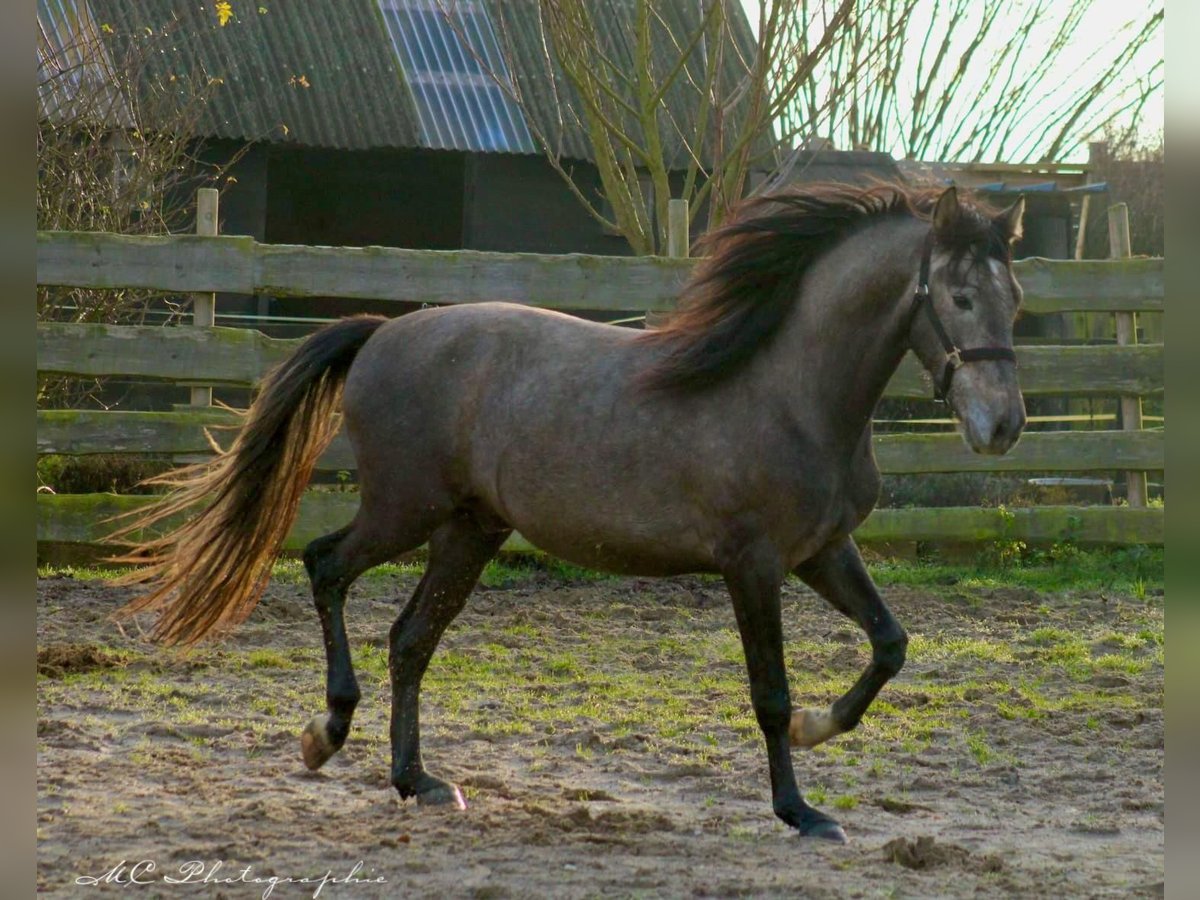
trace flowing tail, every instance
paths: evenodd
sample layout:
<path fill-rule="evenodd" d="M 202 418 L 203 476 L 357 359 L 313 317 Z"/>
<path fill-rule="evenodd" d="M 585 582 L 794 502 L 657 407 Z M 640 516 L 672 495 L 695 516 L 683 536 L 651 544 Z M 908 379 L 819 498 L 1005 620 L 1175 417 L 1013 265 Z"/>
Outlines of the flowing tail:
<path fill-rule="evenodd" d="M 117 611 L 123 618 L 149 609 L 161 611 L 150 635 L 168 645 L 193 643 L 214 632 L 223 632 L 245 620 L 258 602 L 269 580 L 271 565 L 296 516 L 301 497 L 317 460 L 335 435 L 339 422 L 335 415 L 348 369 L 361 348 L 387 318 L 366 315 L 346 318 L 314 333 L 295 353 L 266 377 L 231 448 L 208 461 L 150 479 L 149 483 L 169 486 L 170 491 L 111 536 L 131 547 L 113 561 L 141 566 L 120 581 L 147 586 L 147 591 Z M 164 536 L 138 541 L 130 537 L 202 502 L 208 504 L 197 514 Z"/>

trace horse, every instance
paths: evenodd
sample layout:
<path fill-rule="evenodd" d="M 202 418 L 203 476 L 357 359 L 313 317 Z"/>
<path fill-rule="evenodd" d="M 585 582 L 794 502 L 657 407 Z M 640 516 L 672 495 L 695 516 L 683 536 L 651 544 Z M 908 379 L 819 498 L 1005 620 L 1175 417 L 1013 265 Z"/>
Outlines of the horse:
<path fill-rule="evenodd" d="M 546 553 L 594 570 L 643 576 L 717 572 L 728 587 L 747 665 L 750 699 L 766 745 L 773 813 L 802 835 L 845 843 L 843 827 L 801 798 L 790 747 L 809 748 L 856 727 L 877 694 L 905 663 L 907 636 L 873 583 L 851 535 L 879 499 L 880 479 L 872 448 L 872 413 L 890 377 L 909 349 L 919 358 L 974 452 L 1002 455 L 1017 441 L 1026 422 L 1011 336 L 1022 294 L 1011 267 L 1011 245 L 1020 236 L 1024 199 L 999 212 L 957 191 L 825 184 L 782 190 L 750 199 L 699 243 L 706 253 L 682 293 L 677 311 L 652 330 L 624 328 L 514 304 L 484 303 L 424 309 L 396 318 L 362 315 L 339 320 L 314 333 L 265 379 L 232 445 L 211 460 L 160 478 L 171 490 L 123 532 L 140 593 L 119 612 L 159 611 L 151 636 L 167 644 L 188 644 L 244 621 L 260 597 L 315 463 L 338 428 L 338 405 L 357 464 L 361 503 L 350 524 L 311 542 L 303 554 L 326 650 L 326 712 L 313 718 L 300 736 L 303 762 L 315 771 L 344 746 L 360 696 L 343 617 L 348 587 L 365 570 L 426 544 L 428 567 L 389 631 L 391 783 L 405 800 L 466 807 L 459 787 L 426 771 L 420 749 L 419 700 L 422 677 L 448 624 L 460 613 L 484 568 L 514 529 Z M 872 659 L 853 686 L 827 709 L 792 709 L 784 663 L 780 591 L 791 572 L 864 630 Z M 198 505 L 201 511 L 163 535 L 163 520 Z M 139 540 L 130 534 L 158 525 L 160 536 Z"/>

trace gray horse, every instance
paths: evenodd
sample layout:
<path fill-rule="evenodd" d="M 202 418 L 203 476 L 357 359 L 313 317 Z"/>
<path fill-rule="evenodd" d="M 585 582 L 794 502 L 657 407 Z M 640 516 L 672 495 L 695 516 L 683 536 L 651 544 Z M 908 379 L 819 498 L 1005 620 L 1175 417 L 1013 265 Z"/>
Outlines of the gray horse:
<path fill-rule="evenodd" d="M 150 587 L 122 611 L 161 610 L 153 634 L 167 643 L 189 643 L 243 621 L 260 597 L 315 462 L 335 433 L 339 398 L 358 467 L 362 505 L 350 525 L 311 543 L 304 554 L 327 652 L 327 713 L 313 719 L 302 734 L 303 761 L 315 770 L 343 746 L 359 696 L 342 615 L 348 587 L 365 570 L 428 542 L 428 569 L 390 631 L 392 782 L 403 798 L 463 805 L 460 790 L 426 771 L 420 754 L 418 709 L 421 678 L 447 625 L 458 615 L 485 565 L 514 529 L 550 554 L 596 570 L 643 575 L 720 572 L 729 588 L 746 658 L 752 704 L 767 744 L 774 813 L 802 834 L 844 842 L 842 827 L 801 799 L 788 745 L 810 747 L 856 726 L 874 697 L 904 663 L 907 636 L 876 591 L 851 536 L 876 503 L 880 481 L 872 450 L 871 413 L 905 352 L 914 351 L 959 419 L 966 442 L 978 453 L 1006 453 L 1026 422 L 1011 345 L 1021 293 L 1011 271 L 1011 242 L 1019 235 L 1023 203 L 997 213 L 959 199 L 953 187 L 940 193 L 822 185 L 757 197 L 703 241 L 707 253 L 673 316 L 659 329 L 641 331 L 591 323 L 566 315 L 497 302 L 426 310 L 392 320 L 365 316 L 345 319 L 314 334 L 266 379 L 233 446 L 214 460 L 162 480 L 175 488 L 122 534 L 126 536 L 198 504 L 203 509 L 174 532 L 136 545 L 124 559 L 145 566 L 129 577 Z M 792 710 L 784 663 L 779 590 L 787 573 L 794 573 L 867 632 L 874 656 L 857 682 L 827 710 Z"/>

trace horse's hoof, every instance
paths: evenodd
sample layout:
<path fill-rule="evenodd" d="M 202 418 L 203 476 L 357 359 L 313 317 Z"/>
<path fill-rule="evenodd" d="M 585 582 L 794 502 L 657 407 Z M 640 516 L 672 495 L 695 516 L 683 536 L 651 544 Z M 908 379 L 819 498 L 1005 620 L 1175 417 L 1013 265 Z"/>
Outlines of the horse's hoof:
<path fill-rule="evenodd" d="M 792 746 L 811 748 L 840 733 L 830 711 L 826 710 L 804 709 L 793 712 L 789 726 L 789 739 Z"/>
<path fill-rule="evenodd" d="M 321 714 L 312 719 L 301 735 L 301 750 L 304 763 L 311 772 L 318 769 L 336 753 L 338 748 L 334 746 L 328 735 L 327 725 L 330 718 L 328 714 Z"/>
<path fill-rule="evenodd" d="M 837 822 L 830 820 L 819 820 L 807 828 L 801 830 L 802 837 L 815 838 L 839 844 L 848 844 L 848 838 L 844 830 Z"/>
<path fill-rule="evenodd" d="M 416 798 L 419 805 L 453 805 L 462 810 L 466 809 L 467 805 L 462 793 L 458 786 L 450 783 L 441 783 L 417 794 Z"/>

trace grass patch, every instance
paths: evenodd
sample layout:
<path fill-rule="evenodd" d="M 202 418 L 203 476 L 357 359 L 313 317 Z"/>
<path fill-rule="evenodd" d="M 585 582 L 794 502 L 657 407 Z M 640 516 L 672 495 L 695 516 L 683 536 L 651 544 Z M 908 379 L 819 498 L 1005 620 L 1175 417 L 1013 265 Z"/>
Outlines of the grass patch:
<path fill-rule="evenodd" d="M 293 662 L 280 652 L 269 649 L 257 649 L 249 652 L 246 657 L 247 663 L 251 668 L 289 668 L 293 666 Z"/>
<path fill-rule="evenodd" d="M 1163 590 L 1165 565 L 1163 548 L 1141 546 L 1113 549 L 1085 549 L 1066 544 L 1028 551 L 1000 565 L 983 554 L 975 564 L 959 565 L 928 562 L 886 561 L 870 566 L 873 577 L 879 585 L 990 587 L 1023 587 L 1045 592 L 1110 590 L 1144 599 L 1149 592 Z"/>
<path fill-rule="evenodd" d="M 1164 549 L 1145 546 L 1110 549 L 1085 549 L 1067 544 L 1029 551 L 1000 565 L 983 553 L 975 564 L 947 564 L 930 561 L 882 561 L 869 566 L 877 584 L 923 587 L 1023 587 L 1045 592 L 1108 590 L 1123 593 L 1141 599 L 1164 588 Z M 614 577 L 539 554 L 513 554 L 500 556 L 487 565 L 480 582 L 487 588 L 507 588 L 547 578 L 569 582 L 596 582 Z M 127 570 L 102 567 L 39 567 L 39 577 L 69 577 L 85 580 L 109 580 Z M 425 568 L 423 560 L 400 564 L 390 563 L 375 567 L 362 577 L 368 581 L 419 577 Z M 307 577 L 300 559 L 288 558 L 277 561 L 273 569 L 273 578 L 283 584 L 307 584 Z"/>

